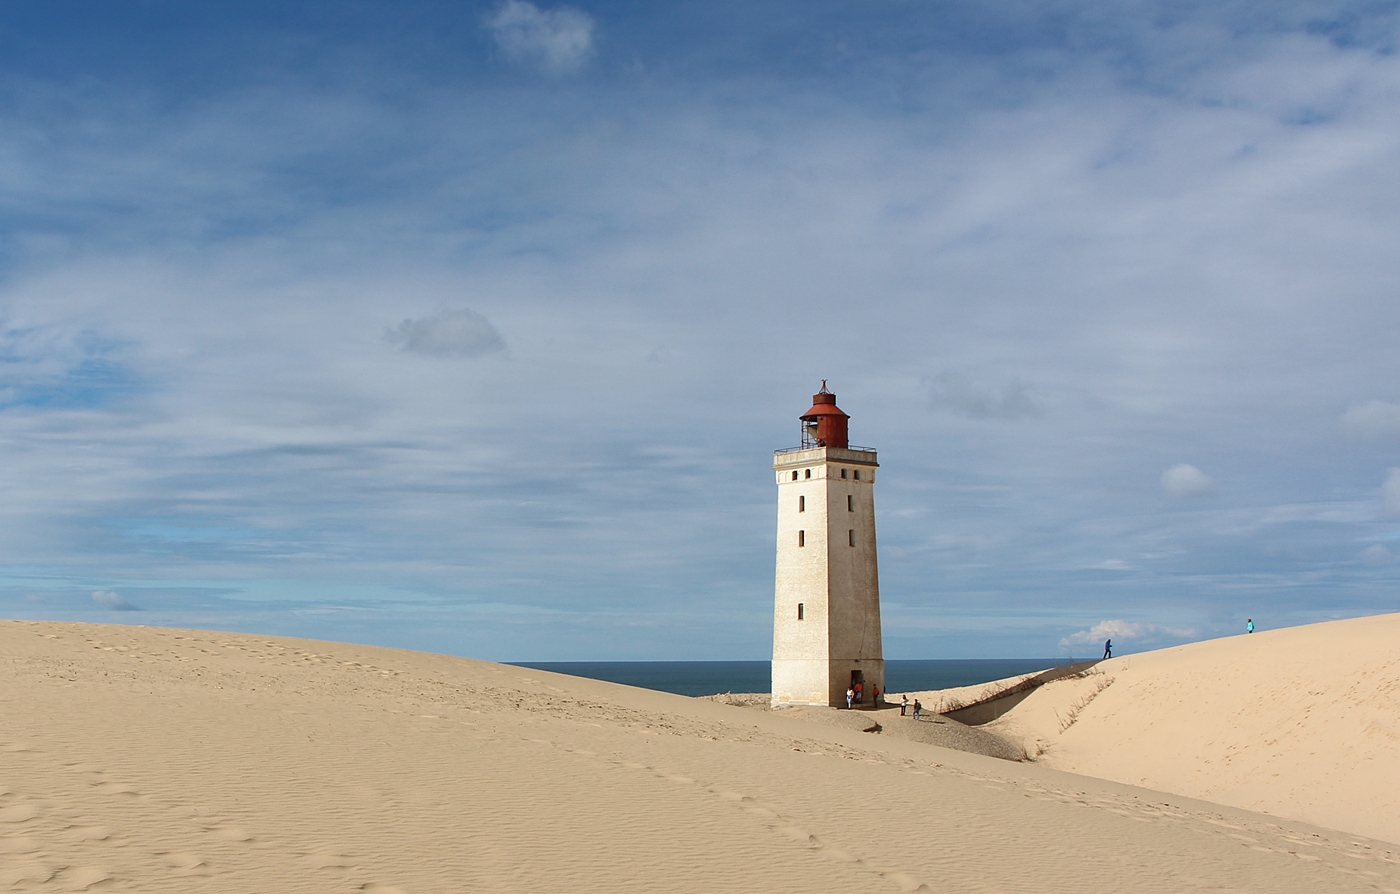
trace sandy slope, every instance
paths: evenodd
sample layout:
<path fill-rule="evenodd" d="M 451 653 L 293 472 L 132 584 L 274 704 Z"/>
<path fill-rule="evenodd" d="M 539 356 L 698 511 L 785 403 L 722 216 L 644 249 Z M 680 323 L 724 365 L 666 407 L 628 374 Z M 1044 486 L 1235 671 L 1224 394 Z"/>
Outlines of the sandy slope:
<path fill-rule="evenodd" d="M 849 892 L 1333 892 L 1400 891 L 1400 855 L 1387 845 L 1174 796 L 741 708 L 474 661 L 375 648 L 244 635 L 107 626 L 0 621 L 0 885 L 13 889 L 169 892 Z"/>
<path fill-rule="evenodd" d="M 1400 843 L 1400 613 L 1242 635 L 1100 662 L 1086 678 L 1048 683 L 986 729 L 1024 740 L 1029 753 L 1044 750 L 1037 761 L 1057 768 L 1306 821 Z"/>

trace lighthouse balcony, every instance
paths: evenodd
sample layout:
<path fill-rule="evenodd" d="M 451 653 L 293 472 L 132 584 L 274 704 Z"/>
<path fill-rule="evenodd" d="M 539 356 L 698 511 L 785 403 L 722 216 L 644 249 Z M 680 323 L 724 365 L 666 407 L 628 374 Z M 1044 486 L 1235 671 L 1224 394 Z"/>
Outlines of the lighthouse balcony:
<path fill-rule="evenodd" d="M 877 466 L 877 451 L 872 448 L 850 446 L 841 447 L 802 446 L 777 450 L 773 453 L 775 466 L 809 463 L 825 460 L 873 466 Z"/>

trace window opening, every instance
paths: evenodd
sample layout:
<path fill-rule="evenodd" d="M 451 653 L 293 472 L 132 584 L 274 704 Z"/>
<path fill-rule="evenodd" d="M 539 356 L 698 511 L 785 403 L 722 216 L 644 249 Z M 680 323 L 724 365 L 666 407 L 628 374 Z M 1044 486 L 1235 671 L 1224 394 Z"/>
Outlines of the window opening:
<path fill-rule="evenodd" d="M 860 480 L 860 473 L 859 469 L 854 471 L 854 476 L 855 480 Z"/>
<path fill-rule="evenodd" d="M 804 620 L 804 603 L 798 603 L 797 608 L 797 618 L 799 621 Z"/>
<path fill-rule="evenodd" d="M 805 530 L 798 530 L 798 547 L 805 547 Z"/>
<path fill-rule="evenodd" d="M 854 499 L 853 495 L 848 495 L 847 498 L 848 508 L 848 512 L 854 512 Z"/>
<path fill-rule="evenodd" d="M 799 496 L 799 512 L 805 512 L 805 496 Z"/>
<path fill-rule="evenodd" d="M 840 476 L 843 480 L 847 478 L 847 471 L 846 469 L 842 469 L 840 475 Z"/>
<path fill-rule="evenodd" d="M 848 538 L 849 546 L 854 547 L 855 543 L 854 530 L 852 529 L 848 531 Z"/>
<path fill-rule="evenodd" d="M 806 468 L 805 472 L 805 476 L 803 477 L 810 479 L 811 477 L 811 470 Z"/>
<path fill-rule="evenodd" d="M 792 480 L 798 480 L 798 472 L 794 470 L 792 473 Z"/>

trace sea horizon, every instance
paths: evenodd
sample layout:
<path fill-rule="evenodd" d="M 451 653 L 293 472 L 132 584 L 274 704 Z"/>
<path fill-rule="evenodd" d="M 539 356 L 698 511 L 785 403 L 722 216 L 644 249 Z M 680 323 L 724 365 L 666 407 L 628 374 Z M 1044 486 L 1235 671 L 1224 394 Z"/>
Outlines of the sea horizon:
<path fill-rule="evenodd" d="M 728 693 L 759 693 L 771 691 L 771 660 L 745 661 L 617 661 L 503 662 L 509 665 L 599 680 L 694 697 Z M 1055 658 L 903 659 L 885 660 L 887 692 L 911 692 L 974 685 L 1071 663 L 1074 659 Z"/>

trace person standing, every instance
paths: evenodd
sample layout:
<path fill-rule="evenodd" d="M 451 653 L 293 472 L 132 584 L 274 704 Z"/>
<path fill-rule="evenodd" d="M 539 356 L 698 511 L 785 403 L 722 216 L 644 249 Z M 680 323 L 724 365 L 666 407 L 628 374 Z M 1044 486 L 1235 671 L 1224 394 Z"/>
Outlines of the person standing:
<path fill-rule="evenodd" d="M 857 681 L 854 686 L 855 703 L 859 704 L 863 703 L 863 682 Z"/>
<path fill-rule="evenodd" d="M 912 718 L 916 721 L 920 720 L 922 708 L 920 701 L 916 698 L 914 702 Z"/>
<path fill-rule="evenodd" d="M 1112 643 L 1111 638 L 1106 640 L 1104 648 L 1104 659 L 1108 659 L 1112 657 Z"/>
<path fill-rule="evenodd" d="M 1252 634 L 1255 629 L 1254 623 L 1251 619 L 1247 619 L 1247 623 L 1246 630 L 1248 634 Z"/>
<path fill-rule="evenodd" d="M 908 698 L 907 694 L 903 694 L 901 698 L 901 716 L 906 716 L 906 712 L 908 707 Z"/>
<path fill-rule="evenodd" d="M 848 687 L 846 694 L 847 705 L 848 709 L 852 708 L 853 702 L 855 697 L 855 693 L 854 689 Z"/>

